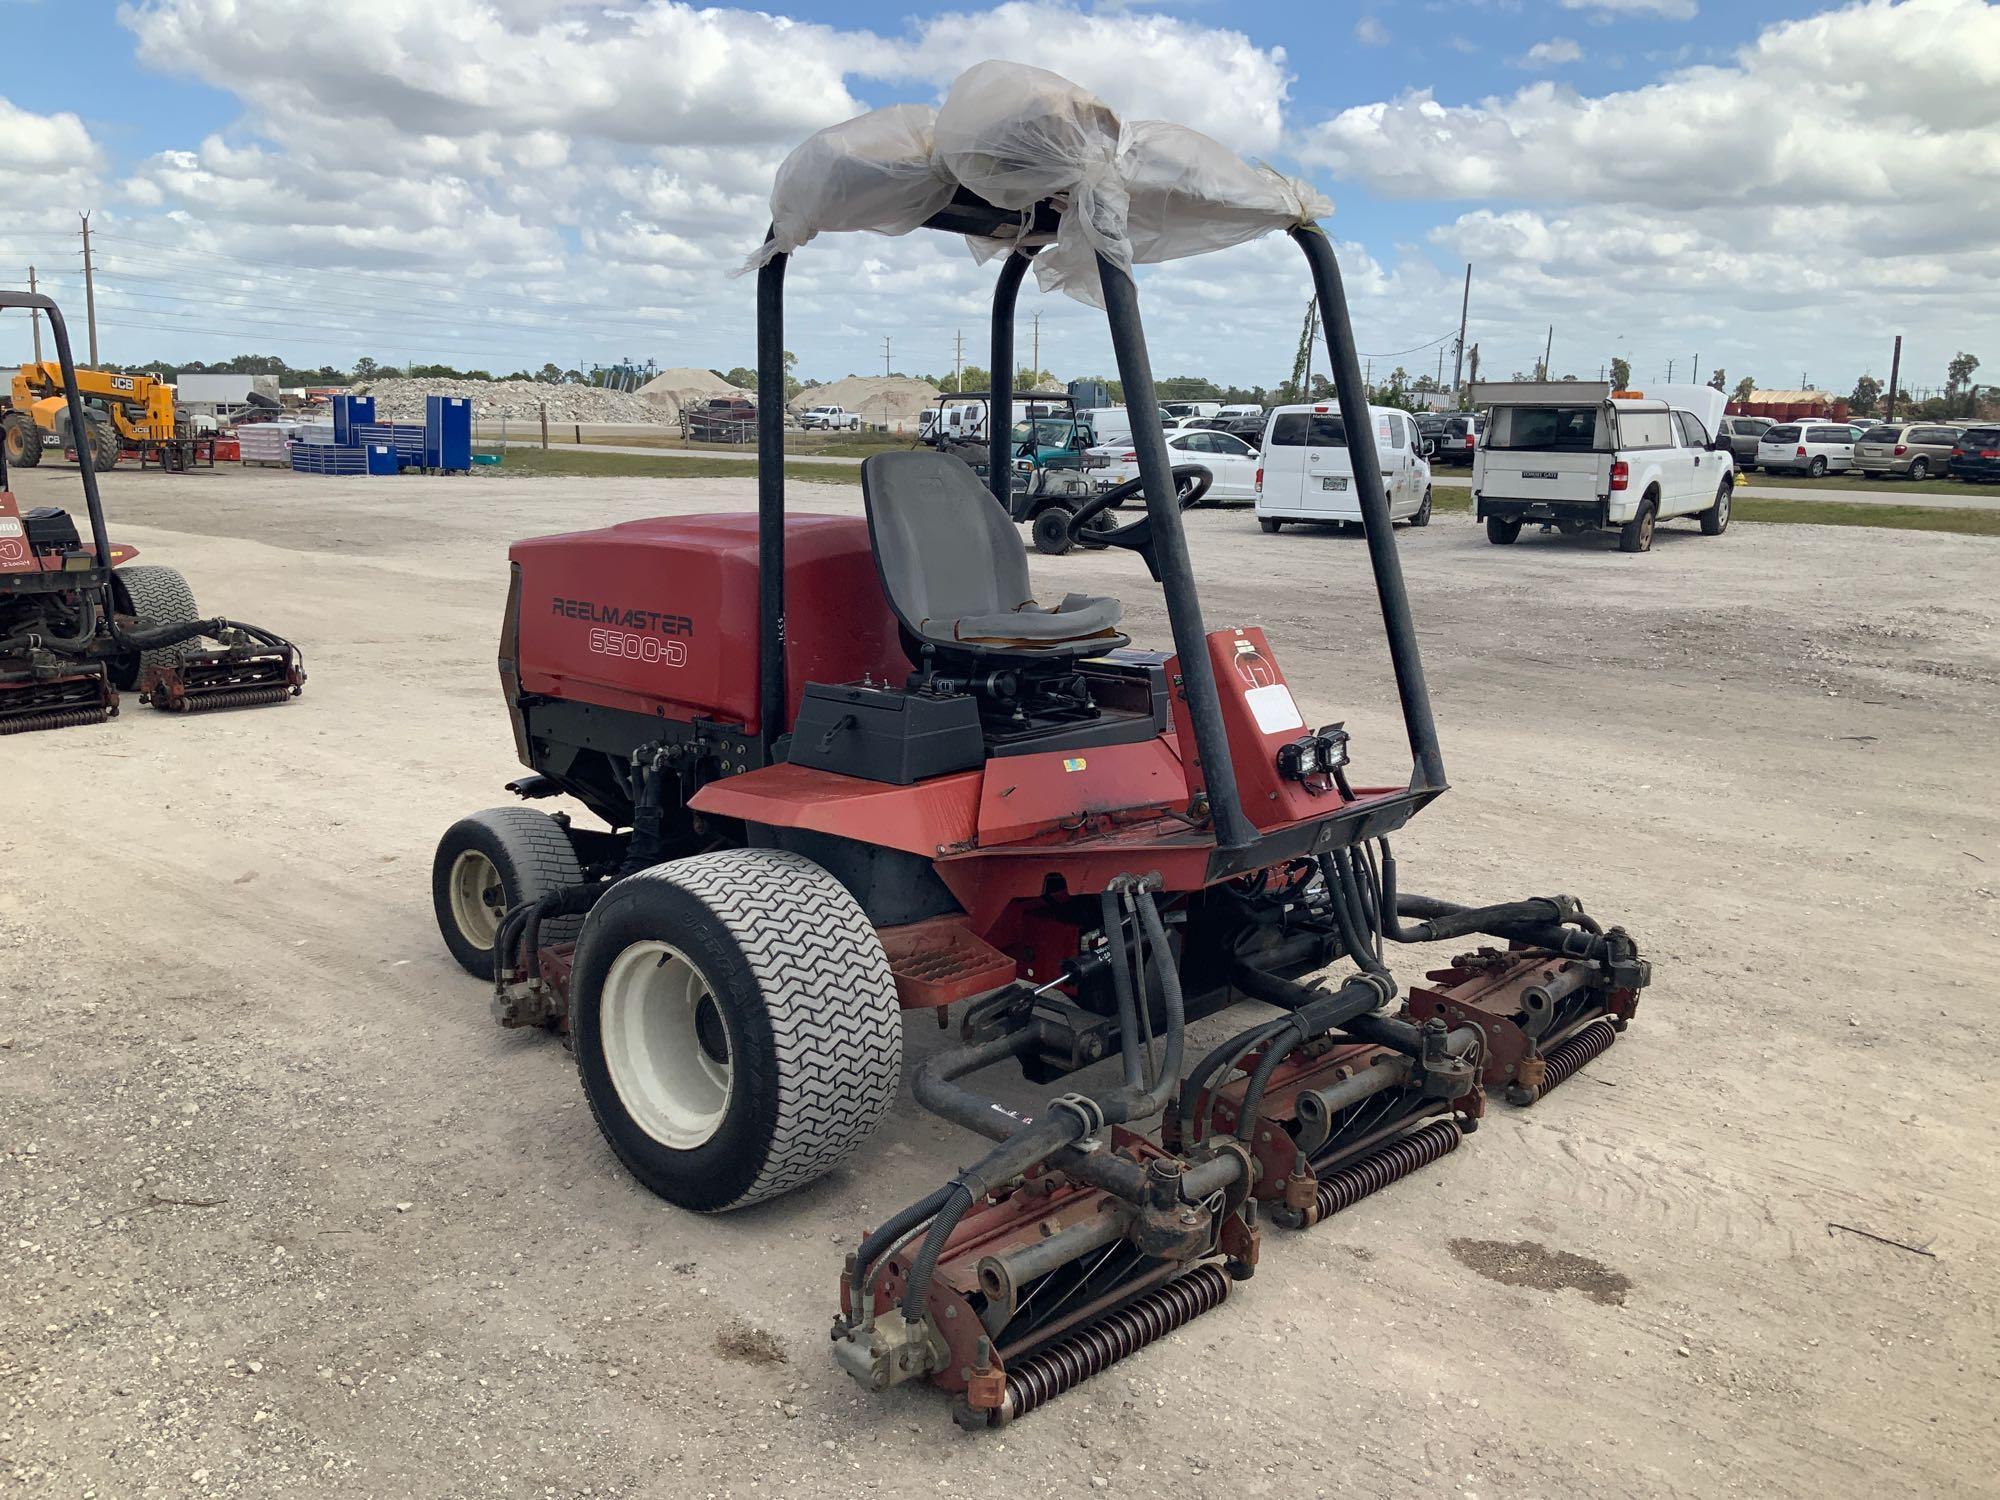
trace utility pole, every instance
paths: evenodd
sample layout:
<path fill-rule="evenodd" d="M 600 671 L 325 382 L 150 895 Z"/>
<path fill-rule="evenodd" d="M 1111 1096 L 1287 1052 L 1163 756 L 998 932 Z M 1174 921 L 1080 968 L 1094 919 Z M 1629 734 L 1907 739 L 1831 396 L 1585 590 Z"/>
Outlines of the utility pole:
<path fill-rule="evenodd" d="M 1469 262 L 1465 274 L 1460 323 L 1454 358 L 1454 378 L 1452 388 L 1454 405 L 1458 405 L 1462 373 L 1466 350 L 1465 339 L 1469 301 L 1469 291 L 1472 268 Z"/>
<path fill-rule="evenodd" d="M 884 346 L 884 359 L 885 377 L 891 377 L 891 339 L 886 335 L 883 340 Z"/>
<path fill-rule="evenodd" d="M 1673 384 L 1673 374 L 1675 362 L 1670 360 L 1667 367 L 1665 384 Z"/>
<path fill-rule="evenodd" d="M 1893 423 L 1895 419 L 1898 396 L 1898 388 L 1902 342 L 1902 335 L 1896 335 L 1894 343 L 1887 398 L 1887 408 L 1886 421 Z"/>
<path fill-rule="evenodd" d="M 1691 382 L 1699 384 L 1699 356 L 1697 354 L 1691 363 Z"/>
<path fill-rule="evenodd" d="M 955 336 L 954 392 L 962 393 L 963 387 L 963 337 L 962 330 L 958 330 Z"/>
<path fill-rule="evenodd" d="M 86 303 L 90 359 L 91 367 L 99 367 L 99 354 L 94 297 L 94 283 L 89 214 L 84 212 L 81 216 L 82 224 L 83 266 L 86 291 Z"/>
<path fill-rule="evenodd" d="M 1031 368 L 1038 378 L 1042 370 L 1039 359 L 1039 327 L 1041 314 L 1038 309 L 1033 316 L 1033 350 Z"/>
<path fill-rule="evenodd" d="M 1553 379 L 1552 364 L 1553 325 L 1550 325 L 1545 346 L 1545 355 L 1543 363 L 1543 380 Z"/>
<path fill-rule="evenodd" d="M 31 312 L 31 320 L 33 340 L 33 352 L 35 363 L 40 364 L 43 358 L 39 317 L 39 310 L 34 308 Z M 29 288 L 32 295 L 38 292 L 36 267 L 28 266 Z"/>

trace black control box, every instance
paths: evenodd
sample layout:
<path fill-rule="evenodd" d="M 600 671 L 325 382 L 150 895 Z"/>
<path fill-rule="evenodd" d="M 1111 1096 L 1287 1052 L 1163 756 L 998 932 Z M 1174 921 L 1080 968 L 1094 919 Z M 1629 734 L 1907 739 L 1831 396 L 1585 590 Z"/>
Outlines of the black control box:
<path fill-rule="evenodd" d="M 808 683 L 791 731 L 789 763 L 893 785 L 907 785 L 940 775 L 977 768 L 985 762 L 985 747 L 976 700 L 972 696 L 913 693 L 870 683 L 832 685 Z"/>

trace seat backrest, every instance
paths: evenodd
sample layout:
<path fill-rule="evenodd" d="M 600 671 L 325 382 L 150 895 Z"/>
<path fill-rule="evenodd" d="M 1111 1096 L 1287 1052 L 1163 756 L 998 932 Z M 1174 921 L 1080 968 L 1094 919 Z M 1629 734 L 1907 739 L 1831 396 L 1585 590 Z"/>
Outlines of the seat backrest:
<path fill-rule="evenodd" d="M 948 623 L 961 617 L 1014 611 L 1032 598 L 1026 550 L 1015 525 L 965 462 L 946 455 L 922 450 L 874 454 L 861 465 L 863 495 L 875 557 L 890 605 L 905 626 L 922 639 L 952 642 Z"/>

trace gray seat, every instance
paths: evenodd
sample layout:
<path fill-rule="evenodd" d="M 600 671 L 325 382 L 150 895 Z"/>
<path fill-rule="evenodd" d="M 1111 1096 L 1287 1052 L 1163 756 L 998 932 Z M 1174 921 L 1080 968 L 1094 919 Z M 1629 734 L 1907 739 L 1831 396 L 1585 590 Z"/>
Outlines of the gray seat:
<path fill-rule="evenodd" d="M 1096 655 L 1128 643 L 1116 629 L 1123 611 L 1116 599 L 1070 593 L 1052 608 L 1038 604 L 1031 596 L 1026 549 L 1016 527 L 973 472 L 960 460 L 935 452 L 905 451 L 873 455 L 861 465 L 862 486 L 874 554 L 888 600 L 903 626 L 922 643 L 981 654 L 1063 657 Z"/>

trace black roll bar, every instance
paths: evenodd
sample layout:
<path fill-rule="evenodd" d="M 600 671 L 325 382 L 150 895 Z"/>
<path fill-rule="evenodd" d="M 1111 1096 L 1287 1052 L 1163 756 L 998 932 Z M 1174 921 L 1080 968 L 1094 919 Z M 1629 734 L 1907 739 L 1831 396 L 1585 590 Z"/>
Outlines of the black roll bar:
<path fill-rule="evenodd" d="M 758 270 L 757 304 L 759 589 L 759 723 L 765 763 L 774 761 L 774 746 L 787 727 L 787 674 L 785 644 L 784 439 L 785 388 L 783 312 L 783 281 L 788 257 L 780 252 Z"/>
<path fill-rule="evenodd" d="M 1100 254 L 1096 265 L 1151 525 L 1152 551 L 1167 607 L 1203 780 L 1220 849 L 1241 849 L 1255 842 L 1257 834 L 1242 810 L 1179 506 L 1132 276 Z"/>
<path fill-rule="evenodd" d="M 89 433 L 66 324 L 56 303 L 45 295 L 0 290 L 0 310 L 15 309 L 44 312 L 49 317 L 63 378 L 67 409 L 89 517 L 97 567 L 109 571 L 111 562 L 107 530 L 89 440 Z"/>
<path fill-rule="evenodd" d="M 989 385 L 989 487 L 1004 512 L 1012 518 L 1012 388 L 1015 369 L 1014 338 L 1015 310 L 1020 287 L 1035 250 L 1031 248 L 1014 251 L 1005 257 L 996 283 L 992 311 L 990 341 L 991 375 Z"/>
<path fill-rule="evenodd" d="M 1307 258 L 1331 355 L 1338 406 L 1346 416 L 1344 425 L 1372 568 L 1413 761 L 1410 790 L 1439 792 L 1447 784 L 1436 730 L 1374 438 L 1372 416 L 1337 261 L 1326 233 L 1316 222 L 1289 231 Z"/>
<path fill-rule="evenodd" d="M 1258 839 L 1241 806 L 1163 430 L 1134 284 L 1129 273 L 1098 256 L 1098 273 L 1127 409 L 1153 536 L 1153 554 L 1170 618 L 1183 689 L 1219 849 L 1242 850 Z M 1410 791 L 1437 794 L 1447 783 L 1368 408 L 1367 395 L 1336 257 L 1323 228 L 1307 223 L 1290 231 L 1307 259 L 1332 359 L 1337 401 L 1344 412 L 1362 414 L 1344 424 L 1369 554 L 1413 762 Z M 783 284 L 787 256 L 779 253 L 759 271 L 757 309 L 759 507 L 760 722 L 767 762 L 786 729 Z M 993 301 L 989 398 L 989 484 L 998 503 L 1011 515 L 1011 434 L 1015 305 L 1035 247 L 1017 247 L 1004 257 Z M 995 235 L 1022 222 L 962 193 L 929 227 Z M 66 333 L 49 300 L 0 293 L 0 306 L 40 306 L 50 311 L 71 392 L 75 390 Z M 80 453 L 101 553 L 104 530 L 87 456 Z M 1032 224 L 1038 234 L 1053 232 L 1055 217 L 1039 204 Z"/>

